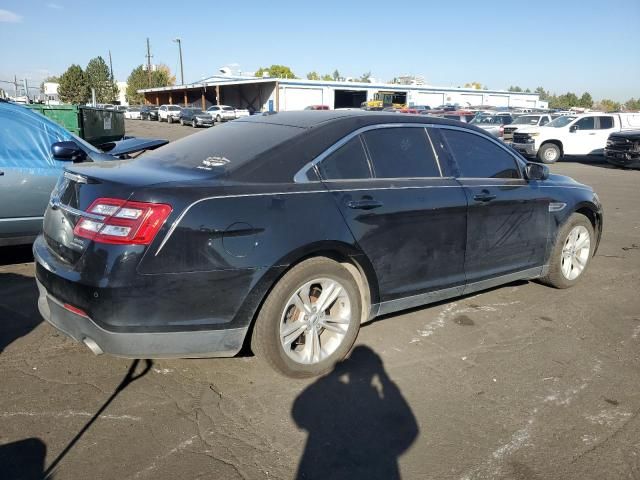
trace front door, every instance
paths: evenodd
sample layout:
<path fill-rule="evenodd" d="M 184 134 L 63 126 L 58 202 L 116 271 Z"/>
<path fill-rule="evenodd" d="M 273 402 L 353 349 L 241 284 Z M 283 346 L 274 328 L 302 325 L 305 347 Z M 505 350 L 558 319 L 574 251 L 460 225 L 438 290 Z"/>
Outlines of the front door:
<path fill-rule="evenodd" d="M 569 133 L 565 142 L 564 149 L 565 154 L 570 155 L 587 155 L 593 153 L 599 149 L 603 149 L 606 143 L 608 136 L 602 139 L 602 131 L 597 129 L 597 117 L 593 116 L 589 116 L 578 119 L 570 128 Z"/>
<path fill-rule="evenodd" d="M 549 226 L 549 200 L 539 182 L 524 180 L 521 166 L 506 148 L 480 134 L 472 132 L 442 128 L 441 132 L 446 141 L 446 147 L 455 160 L 458 170 L 458 180 L 464 188 L 468 202 L 465 271 L 468 284 L 519 272 L 539 273 L 546 257 Z"/>
<path fill-rule="evenodd" d="M 41 231 L 43 218 L 51 192 L 62 169 L 64 163 L 53 159 L 50 152 L 51 143 L 64 139 L 55 128 L 51 128 L 46 120 L 40 120 L 36 113 L 16 109 L 0 109 L 0 245 L 27 241 Z"/>
<path fill-rule="evenodd" d="M 450 294 L 461 293 L 464 286 L 464 257 L 466 230 L 466 197 L 463 189 L 454 179 L 443 176 L 426 131 L 423 127 L 390 127 L 369 130 L 353 138 L 319 164 L 319 170 L 325 184 L 332 194 L 356 241 L 371 263 L 378 280 L 382 312 L 395 310 L 391 305 L 400 299 L 417 296 L 415 306 L 425 302 L 423 296 L 438 290 L 448 290 Z"/>

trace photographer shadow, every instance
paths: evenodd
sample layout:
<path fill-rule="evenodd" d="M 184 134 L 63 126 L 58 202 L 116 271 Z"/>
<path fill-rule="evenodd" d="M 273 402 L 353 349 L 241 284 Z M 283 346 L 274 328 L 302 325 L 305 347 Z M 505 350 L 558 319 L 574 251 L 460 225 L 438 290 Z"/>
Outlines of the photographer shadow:
<path fill-rule="evenodd" d="M 400 479 L 398 457 L 407 451 L 417 437 L 419 430 L 414 414 L 399 389 L 386 373 L 381 358 L 368 346 L 357 346 L 349 358 L 339 363 L 331 373 L 321 378 L 307 388 L 297 397 L 292 408 L 292 416 L 297 425 L 308 432 L 308 439 L 295 477 L 300 480 L 321 479 Z"/>

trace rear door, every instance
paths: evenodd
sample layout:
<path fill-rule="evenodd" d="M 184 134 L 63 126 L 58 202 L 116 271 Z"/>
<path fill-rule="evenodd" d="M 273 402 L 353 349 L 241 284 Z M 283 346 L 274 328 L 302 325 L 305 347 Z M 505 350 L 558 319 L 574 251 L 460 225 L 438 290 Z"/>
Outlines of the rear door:
<path fill-rule="evenodd" d="M 444 127 L 439 129 L 444 139 L 443 146 L 452 156 L 457 166 L 457 179 L 464 188 L 468 202 L 466 255 L 464 268 L 468 284 L 534 268 L 538 273 L 546 257 L 548 236 L 549 200 L 540 182 L 524 180 L 521 166 L 511 152 L 498 142 L 472 131 Z"/>
<path fill-rule="evenodd" d="M 604 153 L 604 149 L 610 134 L 619 130 L 615 122 L 614 116 L 610 115 L 602 115 L 596 117 L 596 131 L 594 137 L 593 149 L 593 153 L 602 154 Z"/>
<path fill-rule="evenodd" d="M 463 189 L 439 162 L 426 128 L 417 126 L 373 128 L 354 136 L 326 157 L 318 166 L 321 177 L 332 194 L 358 244 L 370 261 L 378 279 L 381 302 L 381 313 L 424 303 L 426 293 L 444 289 L 453 289 L 453 293 L 460 293 L 464 285 L 464 252 L 466 241 L 466 199 Z M 414 303 L 407 303 L 406 297 L 413 297 Z"/>
<path fill-rule="evenodd" d="M 39 233 L 42 227 L 43 216 L 52 190 L 65 162 L 54 160 L 50 151 L 51 143 L 67 139 L 58 128 L 53 128 L 45 118 L 40 119 L 37 114 L 18 108 L 1 108 L 0 113 L 0 245 L 26 241 Z"/>

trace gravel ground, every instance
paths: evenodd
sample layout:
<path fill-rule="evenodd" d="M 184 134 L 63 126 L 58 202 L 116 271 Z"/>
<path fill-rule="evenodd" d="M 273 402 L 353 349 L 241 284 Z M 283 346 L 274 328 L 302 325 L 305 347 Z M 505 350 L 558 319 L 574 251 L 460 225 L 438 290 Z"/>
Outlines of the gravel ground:
<path fill-rule="evenodd" d="M 605 207 L 605 231 L 600 249 L 581 283 L 571 290 L 554 290 L 534 282 L 519 282 L 471 296 L 383 318 L 362 328 L 353 357 L 325 378 L 301 381 L 282 378 L 249 355 L 227 359 L 134 361 L 95 355 L 42 322 L 37 312 L 32 260 L 28 248 L 0 249 L 0 470 L 2 478 L 37 478 L 54 463 L 56 479 L 236 479 L 343 478 L 393 478 L 397 468 L 404 479 L 640 479 L 640 213 L 640 171 L 616 170 L 596 161 L 579 159 L 552 166 L 552 170 L 595 186 Z M 175 139 L 194 131 L 189 127 L 128 120 L 127 134 Z M 375 469 L 376 475 L 347 468 L 348 457 Z M 138 376 L 125 377 L 133 366 Z"/>

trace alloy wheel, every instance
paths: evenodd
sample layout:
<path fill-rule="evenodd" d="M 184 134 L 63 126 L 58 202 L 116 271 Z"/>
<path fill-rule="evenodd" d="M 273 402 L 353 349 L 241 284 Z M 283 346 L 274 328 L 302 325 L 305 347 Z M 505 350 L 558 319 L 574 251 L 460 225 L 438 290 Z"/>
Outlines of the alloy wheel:
<path fill-rule="evenodd" d="M 561 255 L 561 270 L 564 277 L 569 280 L 575 280 L 584 270 L 589 260 L 590 250 L 590 235 L 588 230 L 582 225 L 576 225 L 570 232 L 566 239 Z"/>
<path fill-rule="evenodd" d="M 280 337 L 281 345 L 288 357 L 299 364 L 316 364 L 327 358 L 338 349 L 343 342 L 352 320 L 352 314 L 351 301 L 345 287 L 338 281 L 328 278 L 318 278 L 305 283 L 297 289 L 287 302 L 282 313 L 280 321 Z"/>

